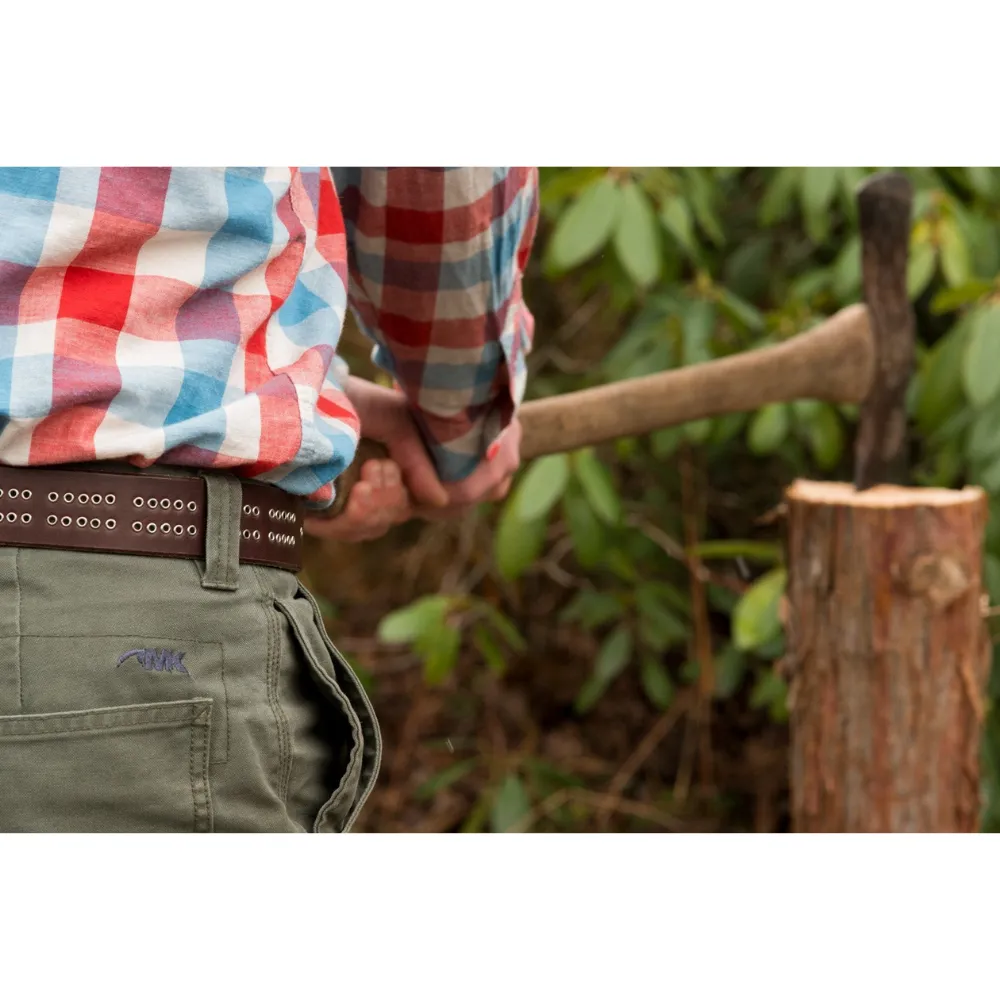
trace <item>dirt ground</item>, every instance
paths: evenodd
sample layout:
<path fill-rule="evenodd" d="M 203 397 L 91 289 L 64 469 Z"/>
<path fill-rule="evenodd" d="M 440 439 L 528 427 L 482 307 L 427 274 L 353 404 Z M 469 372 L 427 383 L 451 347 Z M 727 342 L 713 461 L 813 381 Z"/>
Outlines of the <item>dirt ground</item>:
<path fill-rule="evenodd" d="M 362 560 L 352 548 L 315 544 L 307 558 L 306 583 L 326 600 L 327 626 L 334 641 L 365 674 L 385 739 L 382 776 L 357 829 L 376 832 L 449 832 L 486 830 L 493 794 L 509 773 L 520 776 L 531 806 L 514 829 L 531 831 L 626 832 L 782 831 L 787 829 L 787 732 L 735 697 L 704 708 L 692 687 L 681 687 L 665 714 L 653 708 L 642 693 L 635 670 L 623 673 L 588 715 L 577 716 L 572 703 L 592 664 L 598 640 L 581 627 L 557 623 L 557 611 L 574 592 L 539 573 L 503 594 L 483 572 L 490 555 L 484 525 L 405 526 L 367 549 Z M 527 649 L 500 679 L 488 671 L 473 648 L 463 649 L 459 668 L 441 688 L 428 688 L 415 655 L 380 644 L 373 637 L 381 616 L 422 594 L 447 591 L 474 587 L 479 595 L 502 603 L 527 639 Z M 454 768 L 465 773 L 434 793 L 434 783 Z"/>

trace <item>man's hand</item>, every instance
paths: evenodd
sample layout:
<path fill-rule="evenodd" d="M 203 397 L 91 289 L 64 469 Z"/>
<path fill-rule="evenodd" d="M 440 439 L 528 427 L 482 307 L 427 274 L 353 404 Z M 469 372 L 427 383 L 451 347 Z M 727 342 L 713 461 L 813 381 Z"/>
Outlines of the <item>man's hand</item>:
<path fill-rule="evenodd" d="M 394 525 L 410 519 L 414 514 L 398 466 L 392 461 L 369 460 L 362 466 L 359 480 L 354 485 L 344 510 L 334 518 L 306 517 L 305 529 L 314 537 L 355 543 L 380 538 Z"/>
<path fill-rule="evenodd" d="M 441 482 L 402 394 L 351 376 L 343 387 L 358 412 L 363 435 L 385 445 L 391 461 L 366 462 L 342 513 L 333 519 L 307 518 L 306 528 L 314 536 L 352 541 L 370 540 L 381 536 L 392 526 L 413 517 L 436 520 L 458 518 L 480 502 L 501 500 L 506 496 L 520 461 L 521 428 L 516 418 L 491 448 L 489 456 L 464 480 L 447 484 Z"/>

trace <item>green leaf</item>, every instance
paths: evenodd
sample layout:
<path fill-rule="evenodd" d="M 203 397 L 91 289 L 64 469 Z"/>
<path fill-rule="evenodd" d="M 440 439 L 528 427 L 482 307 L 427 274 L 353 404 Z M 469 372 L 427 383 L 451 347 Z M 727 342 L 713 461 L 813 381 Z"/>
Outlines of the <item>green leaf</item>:
<path fill-rule="evenodd" d="M 652 705 L 662 711 L 668 709 L 674 697 L 675 690 L 673 682 L 668 672 L 662 663 L 656 657 L 645 655 L 641 662 L 641 682 L 646 695 Z"/>
<path fill-rule="evenodd" d="M 833 267 L 832 291 L 840 302 L 852 301 L 857 298 L 861 288 L 862 279 L 861 262 L 861 238 L 855 235 L 846 242 Z"/>
<path fill-rule="evenodd" d="M 492 673 L 498 676 L 502 676 L 506 673 L 507 665 L 504 653 L 500 645 L 489 631 L 481 624 L 477 624 L 473 630 L 473 641 L 476 647 L 483 657 Z"/>
<path fill-rule="evenodd" d="M 601 647 L 594 664 L 594 676 L 607 685 L 618 677 L 631 658 L 633 646 L 632 634 L 626 626 L 621 625 L 608 635 Z"/>
<path fill-rule="evenodd" d="M 689 365 L 711 360 L 713 356 L 712 343 L 716 320 L 715 306 L 712 302 L 698 299 L 689 301 L 682 310 L 683 338 L 683 365 Z"/>
<path fill-rule="evenodd" d="M 821 468 L 828 471 L 834 468 L 840 460 L 844 445 L 844 434 L 842 424 L 835 408 L 828 405 L 823 405 L 808 426 L 807 430 L 810 449 L 816 461 Z"/>
<path fill-rule="evenodd" d="M 598 252 L 609 240 L 619 219 L 622 195 L 619 186 L 606 176 L 585 190 L 575 202 L 566 209 L 557 223 L 548 248 L 551 261 L 561 270 L 568 270 L 582 263 Z"/>
<path fill-rule="evenodd" d="M 543 548 L 547 531 L 547 523 L 545 519 L 527 522 L 521 520 L 517 515 L 513 505 L 509 500 L 502 512 L 494 538 L 494 559 L 498 570 L 504 579 L 512 581 L 521 576 L 527 568 L 537 560 Z"/>
<path fill-rule="evenodd" d="M 592 675 L 582 687 L 574 703 L 575 710 L 580 714 L 585 714 L 594 706 L 613 681 L 618 677 L 631 658 L 633 643 L 631 632 L 624 626 L 619 626 L 606 638 L 599 651 L 595 661 Z"/>
<path fill-rule="evenodd" d="M 967 167 L 966 171 L 968 180 L 970 185 L 977 195 L 991 202 L 996 199 L 997 189 L 997 169 L 992 167 Z"/>
<path fill-rule="evenodd" d="M 682 429 L 678 427 L 672 427 L 653 432 L 650 436 L 650 447 L 654 458 L 661 460 L 671 457 L 676 451 L 683 439 Z"/>
<path fill-rule="evenodd" d="M 661 652 L 670 647 L 685 643 L 688 636 L 688 625 L 663 603 L 657 590 L 641 583 L 637 588 L 635 596 L 639 617 L 639 628 L 642 641 L 656 652 Z"/>
<path fill-rule="evenodd" d="M 511 649 L 523 653 L 527 647 L 523 637 L 510 619 L 487 601 L 479 602 L 479 608 L 483 611 L 495 630 Z"/>
<path fill-rule="evenodd" d="M 502 833 L 507 831 L 525 817 L 531 809 L 531 803 L 523 783 L 516 775 L 509 773 L 496 793 L 490 813 L 490 827 L 493 833 Z"/>
<path fill-rule="evenodd" d="M 682 427 L 682 431 L 686 439 L 693 444 L 698 445 L 703 444 L 708 441 L 712 434 L 713 428 L 713 422 L 710 418 L 689 422 Z"/>
<path fill-rule="evenodd" d="M 980 279 L 974 279 L 956 287 L 943 289 L 936 294 L 930 304 L 930 311 L 937 315 L 944 314 L 974 303 L 978 301 L 993 290 L 993 283 Z"/>
<path fill-rule="evenodd" d="M 782 402 L 768 405 L 757 411 L 750 423 L 747 436 L 748 445 L 752 453 L 760 456 L 772 454 L 778 450 L 786 438 L 789 428 L 789 416 L 788 406 Z"/>
<path fill-rule="evenodd" d="M 911 247 L 910 253 L 907 265 L 907 290 L 911 299 L 917 299 L 924 291 L 934 275 L 937 261 L 937 256 L 934 246 L 929 243 L 924 242 Z"/>
<path fill-rule="evenodd" d="M 583 490 L 595 514 L 608 525 L 617 525 L 621 519 L 621 502 L 608 470 L 591 449 L 584 449 L 573 453 L 573 468 L 576 478 Z"/>
<path fill-rule="evenodd" d="M 605 529 L 594 513 L 590 503 L 584 496 L 574 490 L 566 493 L 563 499 L 563 513 L 573 544 L 575 557 L 582 568 L 591 569 L 599 564 L 605 551 Z"/>
<path fill-rule="evenodd" d="M 968 400 L 976 408 L 982 408 L 1000 392 L 1000 305 L 988 305 L 976 311 L 973 318 L 973 325 L 969 342 L 966 348 L 963 364 L 963 382 Z"/>
<path fill-rule="evenodd" d="M 417 639 L 417 647 L 423 657 L 423 676 L 426 683 L 431 686 L 439 684 L 449 676 L 456 666 L 461 642 L 461 632 L 456 628 L 441 620 Z"/>
<path fill-rule="evenodd" d="M 686 202 L 680 197 L 673 197 L 666 200 L 661 209 L 660 218 L 668 232 L 676 239 L 678 243 L 688 254 L 694 256 L 697 252 L 697 248 L 694 238 L 694 227 L 692 215 Z"/>
<path fill-rule="evenodd" d="M 781 546 L 773 543 L 734 539 L 730 540 L 721 539 L 701 542 L 694 550 L 702 560 L 717 560 L 742 558 L 752 562 L 771 564 L 780 563 L 782 556 Z"/>
<path fill-rule="evenodd" d="M 688 185 L 689 202 L 699 225 L 713 243 L 720 247 L 725 241 L 725 237 L 713 208 L 713 192 L 717 189 L 709 181 L 704 170 L 700 168 L 688 168 L 684 170 Z"/>
<path fill-rule="evenodd" d="M 954 288 L 968 282 L 971 276 L 969 253 L 965 240 L 955 223 L 951 220 L 944 220 L 940 225 L 939 233 L 940 237 L 940 248 L 942 271 L 948 284 Z"/>
<path fill-rule="evenodd" d="M 783 722 L 787 717 L 787 699 L 788 691 L 786 682 L 776 673 L 772 670 L 768 670 L 761 673 L 750 696 L 750 706 L 756 709 L 766 708 L 774 722 Z"/>
<path fill-rule="evenodd" d="M 743 327 L 750 332 L 759 333 L 763 331 L 765 324 L 763 315 L 753 306 L 740 298 L 722 286 L 717 286 L 716 291 L 717 301 L 719 306 L 733 323 Z"/>
<path fill-rule="evenodd" d="M 567 604 L 560 614 L 559 619 L 565 622 L 578 621 L 586 627 L 592 629 L 620 618 L 623 612 L 621 601 L 615 595 L 598 591 L 582 590 Z"/>
<path fill-rule="evenodd" d="M 453 764 L 434 775 L 418 787 L 415 792 L 415 797 L 421 800 L 427 800 L 454 784 L 477 768 L 479 762 L 479 758 L 472 758 L 467 760 L 457 762 Z"/>
<path fill-rule="evenodd" d="M 794 203 L 794 198 L 804 168 L 798 167 L 778 168 L 760 203 L 759 212 L 760 225 L 770 227 L 786 218 L 790 213 Z"/>
<path fill-rule="evenodd" d="M 654 283 L 660 273 L 661 265 L 659 236 L 654 211 L 646 195 L 638 185 L 633 183 L 625 186 L 622 193 L 620 216 L 614 236 L 614 244 L 617 256 L 624 269 L 638 285 L 645 287 Z"/>
<path fill-rule="evenodd" d="M 380 641 L 385 643 L 398 644 L 412 642 L 442 622 L 453 602 L 451 597 L 443 595 L 434 595 L 419 599 L 409 605 L 382 618 L 378 626 L 377 635 Z"/>
<path fill-rule="evenodd" d="M 743 654 L 732 645 L 728 645 L 717 656 L 715 662 L 715 696 L 724 699 L 732 696 L 738 690 L 746 671 L 746 660 Z"/>
<path fill-rule="evenodd" d="M 569 478 L 569 458 L 564 454 L 554 454 L 540 458 L 530 464 L 517 487 L 513 501 L 517 518 L 522 521 L 533 521 L 545 517 L 563 494 Z"/>
<path fill-rule="evenodd" d="M 1000 400 L 996 400 L 983 410 L 976 412 L 966 442 L 966 454 L 970 460 L 980 462 L 988 461 L 1000 454 Z"/>
<path fill-rule="evenodd" d="M 749 651 L 763 645 L 781 633 L 781 625 L 779 617 L 779 604 L 787 583 L 787 574 L 785 568 L 775 568 L 760 578 L 742 595 L 733 612 L 732 621 L 733 641 L 736 648 L 741 651 Z"/>
<path fill-rule="evenodd" d="M 921 363 L 919 389 L 915 407 L 915 415 L 918 426 L 923 434 L 928 435 L 942 426 L 948 417 L 964 400 L 962 368 L 964 356 L 973 325 L 969 317 L 963 317 L 934 346 L 926 355 Z"/>
<path fill-rule="evenodd" d="M 801 190 L 802 206 L 805 219 L 807 233 L 814 242 L 823 242 L 829 229 L 829 207 L 836 190 L 838 173 L 838 167 L 809 167 L 804 170 Z"/>

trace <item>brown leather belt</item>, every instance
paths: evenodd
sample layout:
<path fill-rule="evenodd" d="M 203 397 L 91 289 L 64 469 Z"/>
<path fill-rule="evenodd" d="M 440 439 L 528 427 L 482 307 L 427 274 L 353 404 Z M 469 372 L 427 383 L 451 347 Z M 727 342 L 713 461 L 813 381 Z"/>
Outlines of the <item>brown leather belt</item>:
<path fill-rule="evenodd" d="M 205 558 L 206 484 L 200 476 L 180 477 L 48 468 L 18 468 L 0 467 L 0 545 L 33 548 L 51 548 L 191 559 Z M 243 505 L 240 528 L 240 562 L 271 566 L 296 572 L 301 569 L 304 509 L 301 499 L 271 485 L 244 480 L 242 484 Z"/>

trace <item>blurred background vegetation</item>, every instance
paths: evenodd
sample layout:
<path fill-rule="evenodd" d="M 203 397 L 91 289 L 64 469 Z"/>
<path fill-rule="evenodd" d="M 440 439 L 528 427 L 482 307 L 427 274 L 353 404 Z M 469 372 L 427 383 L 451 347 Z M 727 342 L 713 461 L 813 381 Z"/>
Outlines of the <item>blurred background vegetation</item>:
<path fill-rule="evenodd" d="M 387 740 L 382 777 L 360 829 L 391 831 L 779 831 L 787 829 L 787 688 L 785 671 L 782 489 L 797 477 L 849 480 L 856 409 L 803 400 L 530 463 L 502 507 L 484 507 L 460 525 L 408 524 L 364 548 L 313 545 L 306 580 L 321 598 L 331 635 L 368 685 Z M 543 168 L 542 221 L 525 291 L 537 324 L 527 395 L 535 398 L 721 357 L 791 337 L 862 296 L 855 188 L 872 168 Z M 980 484 L 1000 504 L 1000 168 L 907 168 L 916 190 L 908 281 L 918 323 L 918 372 L 908 401 L 914 430 L 911 474 L 916 485 Z M 1000 829 L 1000 729 L 991 710 L 984 743 L 984 829 Z M 1000 521 L 990 518 L 984 572 L 992 604 L 1000 603 Z M 349 327 L 344 352 L 355 373 L 374 377 L 362 338 Z M 991 703 L 1000 690 L 1000 672 L 993 670 Z"/>

